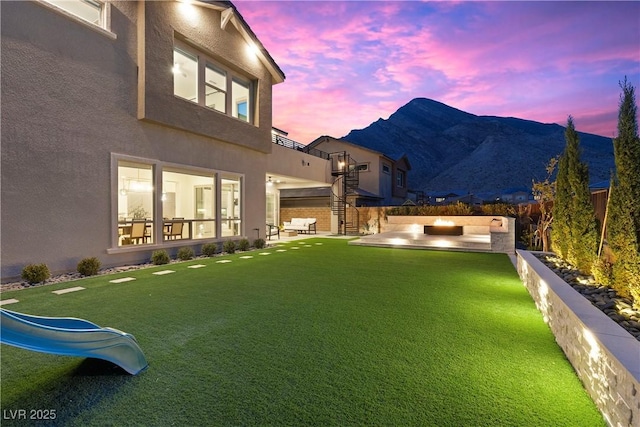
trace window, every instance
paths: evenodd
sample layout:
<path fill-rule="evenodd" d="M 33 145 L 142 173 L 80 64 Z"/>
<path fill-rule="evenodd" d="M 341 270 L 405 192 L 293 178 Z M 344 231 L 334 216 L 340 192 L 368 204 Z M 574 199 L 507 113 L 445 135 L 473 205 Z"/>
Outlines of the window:
<path fill-rule="evenodd" d="M 221 181 L 221 230 L 222 236 L 236 236 L 241 235 L 241 182 L 240 178 L 234 177 L 223 177 Z"/>
<path fill-rule="evenodd" d="M 223 236 L 239 236 L 243 234 L 242 225 L 242 176 L 238 174 L 164 163 L 157 161 L 118 155 L 114 155 L 115 165 L 112 187 L 116 193 L 112 195 L 115 216 L 112 223 L 117 230 L 113 232 L 113 247 L 107 250 L 125 249 L 129 250 L 138 248 L 145 249 L 145 245 L 180 245 L 182 241 L 192 241 L 202 239 L 214 239 Z"/>
<path fill-rule="evenodd" d="M 383 163 L 382 168 L 383 173 L 390 174 L 390 166 L 386 164 L 384 164 Z"/>
<path fill-rule="evenodd" d="M 405 172 L 400 170 L 398 170 L 396 176 L 396 183 L 397 187 L 404 188 L 405 186 Z"/>
<path fill-rule="evenodd" d="M 105 6 L 101 1 L 91 0 L 42 0 L 68 13 L 97 26 L 104 28 L 106 27 L 105 10 Z"/>
<path fill-rule="evenodd" d="M 357 165 L 357 170 L 360 172 L 368 172 L 369 170 L 369 163 L 362 163 Z"/>
<path fill-rule="evenodd" d="M 226 96 L 227 78 L 225 72 L 216 68 L 212 64 L 207 64 L 205 72 L 205 88 L 206 106 L 226 114 Z"/>
<path fill-rule="evenodd" d="M 174 94 L 180 97 L 193 102 L 197 102 L 198 80 L 198 62 L 197 57 L 179 49 L 174 49 L 174 64 L 173 68 L 174 80 Z"/>
<path fill-rule="evenodd" d="M 251 80 L 232 70 L 217 63 L 207 56 L 182 42 L 176 41 L 174 48 L 174 64 L 172 69 L 174 77 L 174 94 L 179 97 L 246 122 L 253 123 L 254 84 Z"/>
<path fill-rule="evenodd" d="M 153 192 L 153 165 L 123 161 L 119 161 L 118 166 L 118 197 L 117 201 L 118 211 L 118 246 L 135 245 L 153 243 L 153 219 L 154 215 Z"/>
<path fill-rule="evenodd" d="M 245 83 L 238 80 L 234 78 L 232 85 L 233 106 L 234 107 L 232 116 L 244 121 L 249 122 L 249 83 Z"/>
<path fill-rule="evenodd" d="M 198 239 L 216 237 L 215 214 L 215 175 L 199 175 L 179 170 L 165 169 L 162 173 L 162 191 L 161 195 L 163 224 L 163 240 Z"/>

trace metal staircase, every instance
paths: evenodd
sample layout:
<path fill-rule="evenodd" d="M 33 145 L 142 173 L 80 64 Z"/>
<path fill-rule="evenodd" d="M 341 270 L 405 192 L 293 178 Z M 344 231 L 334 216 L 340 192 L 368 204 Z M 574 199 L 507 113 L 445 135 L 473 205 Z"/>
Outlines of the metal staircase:
<path fill-rule="evenodd" d="M 330 157 L 332 166 L 332 176 L 336 177 L 332 188 L 331 201 L 331 210 L 338 218 L 338 234 L 343 235 L 359 235 L 359 213 L 355 201 L 357 197 L 357 192 L 359 184 L 359 173 L 356 162 L 350 156 L 346 151 L 343 152 L 330 153 Z"/>

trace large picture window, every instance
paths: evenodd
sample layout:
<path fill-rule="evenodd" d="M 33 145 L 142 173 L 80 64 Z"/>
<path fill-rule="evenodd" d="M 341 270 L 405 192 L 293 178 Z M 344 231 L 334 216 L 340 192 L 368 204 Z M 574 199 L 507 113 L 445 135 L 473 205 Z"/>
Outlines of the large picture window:
<path fill-rule="evenodd" d="M 118 155 L 114 155 L 115 165 L 112 187 L 116 193 L 112 195 L 115 216 L 113 223 L 117 229 L 114 233 L 114 248 L 131 249 L 147 245 L 179 245 L 181 241 L 191 241 L 201 239 L 213 239 L 243 235 L 243 212 L 242 208 L 243 192 L 243 179 L 241 175 L 232 173 L 165 163 L 155 160 L 150 160 Z"/>
<path fill-rule="evenodd" d="M 255 84 L 253 80 L 233 70 L 218 63 L 203 53 L 180 41 L 176 41 L 174 48 L 174 62 L 172 71 L 174 76 L 174 95 L 219 112 L 249 123 L 254 123 L 254 96 Z"/>

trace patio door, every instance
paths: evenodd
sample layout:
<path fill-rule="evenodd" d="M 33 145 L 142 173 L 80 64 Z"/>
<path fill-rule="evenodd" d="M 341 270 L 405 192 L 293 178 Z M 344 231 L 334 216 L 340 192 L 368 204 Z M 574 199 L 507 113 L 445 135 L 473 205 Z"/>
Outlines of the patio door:
<path fill-rule="evenodd" d="M 266 224 L 279 225 L 279 213 L 277 199 L 277 194 L 273 191 L 267 190 L 266 197 Z"/>

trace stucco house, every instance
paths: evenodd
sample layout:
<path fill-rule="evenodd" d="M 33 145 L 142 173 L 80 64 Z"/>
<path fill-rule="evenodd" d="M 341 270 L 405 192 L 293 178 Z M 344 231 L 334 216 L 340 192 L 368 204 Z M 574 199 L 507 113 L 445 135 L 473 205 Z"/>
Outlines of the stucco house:
<path fill-rule="evenodd" d="M 79 1 L 40 0 L 1 2 L 2 93 L 2 231 L 2 281 L 16 278 L 27 263 L 46 263 L 52 272 L 73 270 L 80 259 L 97 256 L 105 266 L 147 261 L 154 250 L 167 249 L 170 253 L 185 245 L 199 249 L 203 243 L 259 236 L 265 224 L 267 160 L 272 150 L 272 86 L 284 81 L 286 77 L 230 1 Z"/>
<path fill-rule="evenodd" d="M 354 161 L 359 174 L 358 188 L 356 190 L 356 206 L 391 206 L 400 205 L 406 201 L 408 196 L 408 185 L 407 176 L 411 168 L 408 158 L 404 155 L 397 159 L 393 159 L 385 154 L 347 141 L 329 136 L 321 136 L 307 145 L 308 149 L 315 149 L 330 153 L 347 152 Z"/>

